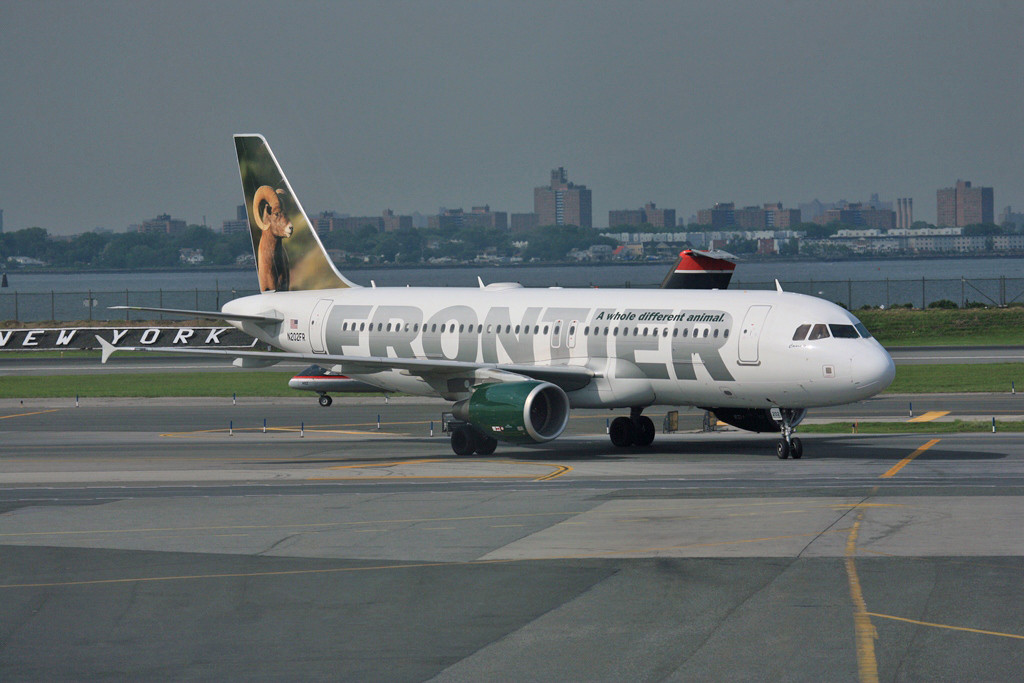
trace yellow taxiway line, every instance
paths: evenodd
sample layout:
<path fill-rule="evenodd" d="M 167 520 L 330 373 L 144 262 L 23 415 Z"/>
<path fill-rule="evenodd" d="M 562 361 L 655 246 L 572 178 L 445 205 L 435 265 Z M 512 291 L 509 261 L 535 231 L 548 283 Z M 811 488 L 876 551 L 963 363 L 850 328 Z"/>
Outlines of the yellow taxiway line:
<path fill-rule="evenodd" d="M 932 439 L 924 444 L 880 476 L 880 478 L 890 478 L 894 476 L 903 468 L 918 456 L 932 447 L 940 441 L 940 439 Z"/>
<path fill-rule="evenodd" d="M 948 415 L 951 411 L 929 411 L 917 417 L 912 418 L 907 421 L 910 423 L 916 423 L 929 422 Z"/>
<path fill-rule="evenodd" d="M 0 419 L 7 419 L 35 415 L 56 412 L 60 409 L 48 409 L 50 410 L 45 410 L 30 412 L 25 413 L 0 416 Z"/>

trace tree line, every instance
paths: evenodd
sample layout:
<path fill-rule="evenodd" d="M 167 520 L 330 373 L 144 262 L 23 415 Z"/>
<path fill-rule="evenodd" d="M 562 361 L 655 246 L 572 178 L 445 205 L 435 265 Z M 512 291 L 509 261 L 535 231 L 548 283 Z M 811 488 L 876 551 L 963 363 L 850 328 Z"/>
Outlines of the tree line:
<path fill-rule="evenodd" d="M 201 225 L 190 225 L 180 234 L 87 232 L 68 237 L 49 235 L 45 229 L 37 227 L 0 233 L 0 265 L 15 257 L 29 257 L 56 268 L 111 269 L 167 268 L 182 266 L 180 249 L 202 249 L 205 265 L 233 266 L 240 257 L 252 256 L 253 250 L 249 232 L 223 234 Z M 368 225 L 354 232 L 338 230 L 319 235 L 325 247 L 342 252 L 341 261 L 352 263 L 417 263 L 433 258 L 447 257 L 457 261 L 468 261 L 483 253 L 501 257 L 519 256 L 525 260 L 563 260 L 572 249 L 585 249 L 597 244 L 617 245 L 616 241 L 600 234 L 597 230 L 568 226 L 547 226 L 523 233 L 511 234 L 507 231 L 492 229 L 465 229 L 452 232 L 414 228 L 382 234 L 375 226 Z"/>

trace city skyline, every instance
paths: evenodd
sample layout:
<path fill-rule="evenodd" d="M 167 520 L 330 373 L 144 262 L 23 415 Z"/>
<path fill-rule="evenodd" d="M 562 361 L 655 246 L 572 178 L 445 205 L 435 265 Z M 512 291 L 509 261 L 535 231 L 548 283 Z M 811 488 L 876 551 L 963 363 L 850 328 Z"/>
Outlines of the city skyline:
<path fill-rule="evenodd" d="M 905 3 L 885 8 L 742 0 L 727 6 L 636 3 L 570 4 L 478 2 L 440 6 L 350 3 L 286 6 L 273 3 L 12 2 L 0 27 L 0 84 L 6 103 L 0 114 L 0 201 L 7 231 L 38 225 L 57 235 L 100 227 L 116 230 L 158 213 L 213 225 L 232 215 L 239 195 L 230 135 L 262 131 L 271 142 L 306 208 L 323 207 L 358 216 L 378 216 L 385 207 L 404 215 L 440 207 L 489 205 L 513 215 L 532 210 L 532 191 L 554 167 L 563 166 L 593 193 L 593 216 L 654 201 L 686 217 L 717 201 L 794 206 L 813 197 L 857 201 L 875 192 L 916 199 L 915 219 L 935 223 L 934 192 L 960 177 L 995 189 L 997 206 L 1024 206 L 1024 134 L 1015 115 L 1024 108 L 1024 91 L 1017 86 L 1024 57 L 1024 5 L 950 2 L 939 13 L 928 3 Z"/>

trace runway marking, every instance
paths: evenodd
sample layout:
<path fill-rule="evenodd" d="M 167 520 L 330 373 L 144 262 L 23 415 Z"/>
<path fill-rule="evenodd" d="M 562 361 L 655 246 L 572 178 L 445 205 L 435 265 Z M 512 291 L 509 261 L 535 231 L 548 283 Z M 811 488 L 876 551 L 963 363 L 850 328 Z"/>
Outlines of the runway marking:
<path fill-rule="evenodd" d="M 345 567 L 254 572 L 221 573 L 143 577 L 132 577 L 54 582 L 44 582 L 13 584 L 0 584 L 1 589 L 71 587 L 95 585 L 104 585 L 141 582 L 160 582 L 217 579 L 236 578 L 250 578 L 349 573 L 368 571 L 440 567 L 460 567 L 478 565 L 491 565 L 550 560 L 579 559 L 606 557 L 610 554 L 620 554 L 679 548 L 702 547 L 758 542 L 821 535 L 817 532 L 814 533 L 707 543 L 687 544 L 665 548 L 625 550 L 551 557 L 538 557 L 439 562 L 428 562 L 405 564 L 388 564 L 363 567 Z M 844 533 L 848 529 L 835 529 L 822 533 Z"/>
<path fill-rule="evenodd" d="M 897 473 L 918 456 L 932 447 L 940 441 L 940 439 L 932 439 L 921 446 L 909 455 L 900 461 L 879 477 L 882 478 L 890 478 L 896 475 Z"/>
<path fill-rule="evenodd" d="M 394 467 L 404 465 L 454 463 L 476 463 L 546 467 L 555 468 L 552 472 L 536 477 L 532 481 L 548 481 L 558 478 L 574 469 L 570 466 L 551 463 L 531 462 L 511 460 L 495 460 L 452 458 L 427 458 L 402 461 L 397 461 L 381 463 L 368 463 L 333 466 L 326 468 L 332 470 L 357 469 L 372 469 Z M 310 478 L 311 481 L 354 480 L 410 479 L 490 479 L 513 478 L 528 478 L 534 476 L 529 474 L 497 475 L 409 475 L 392 474 L 388 475 L 345 477 L 320 477 Z"/>
<path fill-rule="evenodd" d="M 860 511 L 853 526 L 849 531 L 845 553 L 845 564 L 848 577 L 849 588 L 854 607 L 855 638 L 857 650 L 857 659 L 860 680 L 865 683 L 878 682 L 877 661 L 874 648 L 874 641 L 878 636 L 868 614 L 855 564 L 856 544 L 859 529 L 864 513 Z"/>
<path fill-rule="evenodd" d="M 375 524 L 400 524 L 522 518 L 553 516 L 571 517 L 589 512 L 608 517 L 621 514 L 644 513 L 680 509 L 679 505 L 667 506 L 625 508 L 611 512 L 595 512 L 591 510 L 572 510 L 494 515 L 481 515 L 352 521 L 254 525 L 223 525 L 183 527 L 39 531 L 23 532 L 0 532 L 0 538 L 51 536 L 86 536 L 94 534 L 114 534 L 243 530 L 304 529 L 355 526 Z M 748 506 L 760 507 L 792 504 L 791 501 L 759 501 L 746 503 L 730 503 L 696 506 L 695 510 L 710 510 Z M 857 507 L 858 503 L 845 505 L 812 506 L 807 507 Z M 561 524 L 586 525 L 587 521 L 577 522 L 561 522 Z M 686 515 L 689 519 L 711 518 L 694 515 Z M 40 500 L 57 500 L 48 498 Z"/>
<path fill-rule="evenodd" d="M 929 422 L 948 415 L 951 411 L 929 411 L 917 417 L 912 418 L 907 421 L 910 423 L 914 423 Z"/>
<path fill-rule="evenodd" d="M 869 612 L 868 615 L 880 618 L 905 622 L 919 625 L 974 633 L 1016 639 L 1024 640 L 1024 635 L 1014 634 L 964 627 L 922 621 L 890 615 Z"/>
<path fill-rule="evenodd" d="M 35 415 L 56 412 L 60 409 L 48 409 L 50 410 L 45 410 L 30 412 L 25 413 L 0 416 L 0 419 L 7 419 Z"/>

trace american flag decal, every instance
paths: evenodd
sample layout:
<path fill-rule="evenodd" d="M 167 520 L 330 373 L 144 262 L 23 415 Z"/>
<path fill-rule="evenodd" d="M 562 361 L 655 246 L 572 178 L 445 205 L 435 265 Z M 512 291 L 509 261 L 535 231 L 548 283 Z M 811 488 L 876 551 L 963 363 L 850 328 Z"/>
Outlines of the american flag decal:
<path fill-rule="evenodd" d="M 297 329 L 298 325 L 298 320 L 296 319 L 290 319 L 290 329 Z"/>

